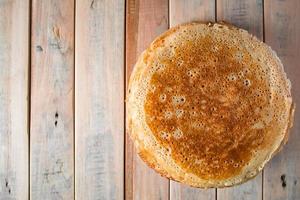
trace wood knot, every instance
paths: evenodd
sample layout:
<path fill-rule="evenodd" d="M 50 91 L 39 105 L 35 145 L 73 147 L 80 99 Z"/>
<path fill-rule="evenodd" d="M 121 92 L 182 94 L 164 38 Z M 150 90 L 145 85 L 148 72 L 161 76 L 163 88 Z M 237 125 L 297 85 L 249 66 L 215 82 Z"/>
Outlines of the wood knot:
<path fill-rule="evenodd" d="M 60 40 L 60 31 L 59 27 L 55 26 L 54 25 L 52 29 L 53 33 L 53 34 L 56 39 L 56 40 Z"/>
<path fill-rule="evenodd" d="M 37 44 L 36 49 L 38 52 L 42 52 L 43 50 L 42 46 L 38 45 Z"/>
<path fill-rule="evenodd" d="M 284 173 L 283 176 L 282 174 L 280 178 L 281 178 L 282 187 L 285 188 L 287 186 L 286 181 L 286 176 Z"/>

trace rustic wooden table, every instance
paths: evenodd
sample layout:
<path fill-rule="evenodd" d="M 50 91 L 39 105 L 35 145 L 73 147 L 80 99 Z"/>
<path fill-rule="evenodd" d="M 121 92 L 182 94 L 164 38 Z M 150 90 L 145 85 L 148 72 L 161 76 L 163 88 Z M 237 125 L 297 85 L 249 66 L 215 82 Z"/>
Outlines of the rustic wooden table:
<path fill-rule="evenodd" d="M 125 131 L 125 121 L 124 102 L 126 83 L 137 57 L 155 37 L 169 28 L 181 23 L 193 21 L 226 21 L 248 30 L 276 50 L 283 62 L 293 86 L 293 96 L 296 104 L 300 105 L 300 0 L 133 0 L 76 0 L 0 0 L 0 200 L 47 199 L 127 199 L 145 200 L 168 199 L 188 200 L 192 199 L 215 200 L 247 199 L 280 200 L 284 199 L 295 200 L 300 199 L 300 114 L 297 109 L 294 126 L 288 144 L 265 168 L 256 178 L 240 186 L 224 189 L 213 189 L 205 190 L 192 188 L 161 177 L 142 163 L 135 153 L 132 144 Z"/>

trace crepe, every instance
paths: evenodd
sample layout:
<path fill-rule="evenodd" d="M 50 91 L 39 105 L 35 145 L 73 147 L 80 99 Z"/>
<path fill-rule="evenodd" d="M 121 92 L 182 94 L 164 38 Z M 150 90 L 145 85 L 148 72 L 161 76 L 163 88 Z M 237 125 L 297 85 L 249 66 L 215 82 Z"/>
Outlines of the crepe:
<path fill-rule="evenodd" d="M 256 176 L 263 167 L 286 142 L 288 137 L 288 132 L 292 125 L 294 107 L 291 95 L 291 85 L 285 74 L 282 63 L 271 48 L 246 31 L 224 23 L 188 23 L 168 30 L 156 39 L 152 43 L 140 56 L 131 75 L 128 88 L 126 104 L 127 116 L 127 129 L 141 158 L 152 168 L 165 177 L 196 187 L 206 188 L 217 187 L 226 187 L 242 183 Z"/>

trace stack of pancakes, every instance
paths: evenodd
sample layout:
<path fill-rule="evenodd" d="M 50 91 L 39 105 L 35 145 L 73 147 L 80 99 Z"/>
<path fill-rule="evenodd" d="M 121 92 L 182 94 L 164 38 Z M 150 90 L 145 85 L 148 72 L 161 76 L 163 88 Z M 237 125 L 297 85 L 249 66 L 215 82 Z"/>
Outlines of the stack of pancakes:
<path fill-rule="evenodd" d="M 291 85 L 285 74 L 282 64 L 272 49 L 244 30 L 236 28 L 230 25 L 215 23 L 216 24 L 190 23 L 170 29 L 159 37 L 142 53 L 137 62 L 130 79 L 127 96 L 127 127 L 141 158 L 152 168 L 164 176 L 169 178 L 192 186 L 205 188 L 230 186 L 241 183 L 255 176 L 281 147 L 287 140 L 289 130 L 292 125 L 294 107 L 291 96 Z"/>

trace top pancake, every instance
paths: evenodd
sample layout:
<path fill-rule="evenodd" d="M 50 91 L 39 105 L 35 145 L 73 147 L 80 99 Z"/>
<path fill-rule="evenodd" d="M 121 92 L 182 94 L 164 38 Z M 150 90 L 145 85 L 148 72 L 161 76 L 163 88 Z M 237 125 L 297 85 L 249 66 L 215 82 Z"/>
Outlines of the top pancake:
<path fill-rule="evenodd" d="M 241 183 L 255 176 L 286 140 L 293 116 L 293 108 L 289 81 L 286 77 L 282 64 L 274 52 L 266 45 L 244 30 L 228 25 L 217 23 L 213 24 L 191 23 L 172 28 L 156 39 L 143 53 L 139 58 L 130 79 L 127 100 L 127 122 L 130 134 L 141 157 L 148 165 L 166 177 L 197 187 L 223 187 Z"/>

